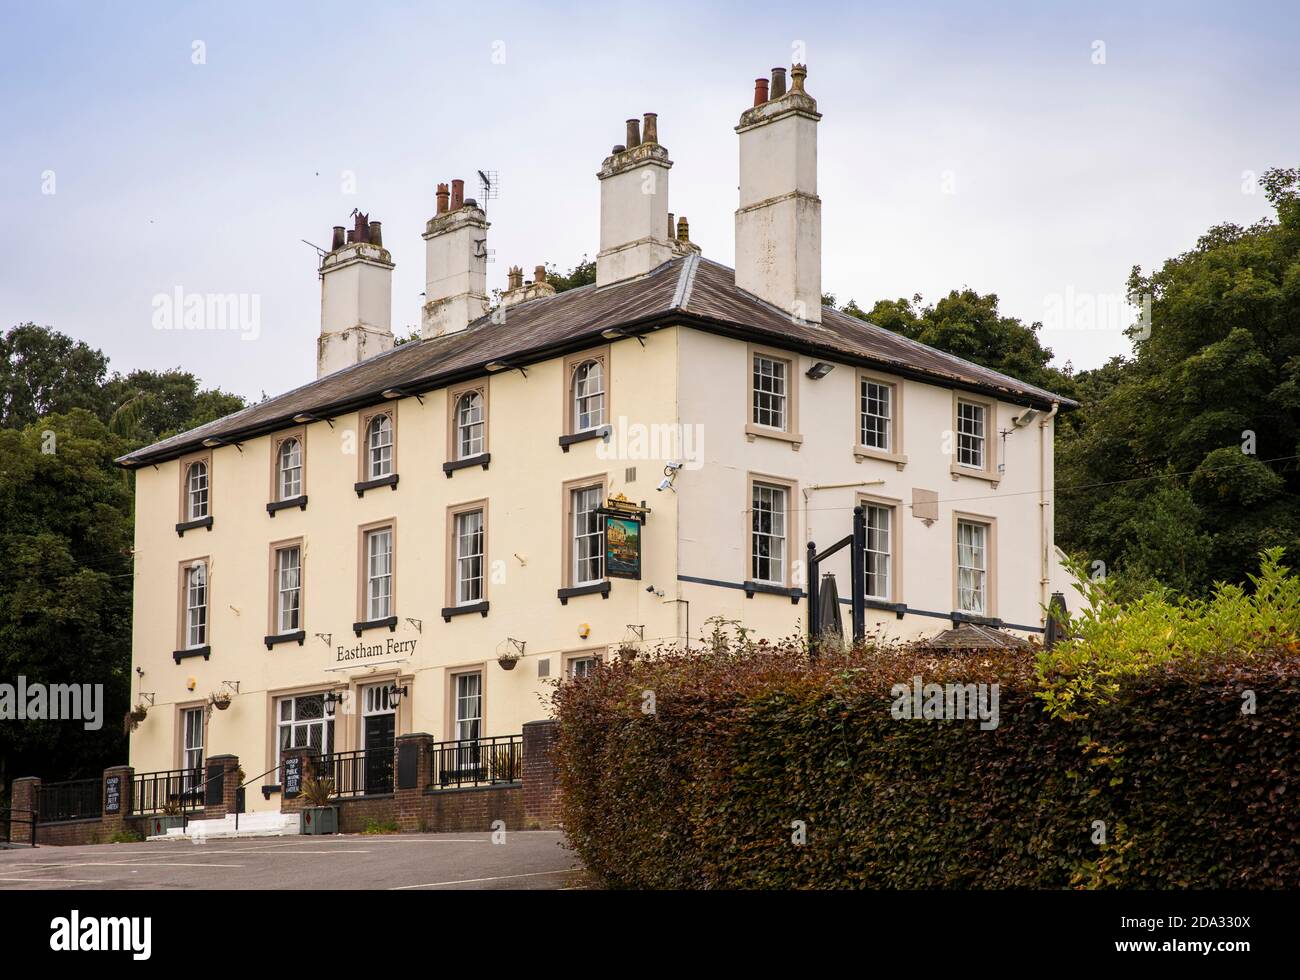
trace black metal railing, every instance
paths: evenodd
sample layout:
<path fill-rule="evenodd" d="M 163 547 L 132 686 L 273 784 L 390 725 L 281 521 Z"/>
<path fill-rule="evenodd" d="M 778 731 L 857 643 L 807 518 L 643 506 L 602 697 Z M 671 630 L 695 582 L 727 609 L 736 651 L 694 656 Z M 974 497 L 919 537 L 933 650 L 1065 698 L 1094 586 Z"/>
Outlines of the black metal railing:
<path fill-rule="evenodd" d="M 132 811 L 137 814 L 154 815 L 169 812 L 183 813 L 204 808 L 205 780 L 203 767 L 190 769 L 170 770 L 136 774 L 133 781 Z"/>
<path fill-rule="evenodd" d="M 36 822 L 35 815 L 31 810 L 8 808 L 0 808 L 0 843 L 26 843 L 36 847 Z"/>
<path fill-rule="evenodd" d="M 377 794 L 388 794 L 394 792 L 393 779 L 394 749 L 390 747 L 384 749 L 358 750 L 335 753 L 318 757 L 316 765 L 316 777 L 333 779 L 336 794 L 340 797 L 354 797 Z"/>
<path fill-rule="evenodd" d="M 499 783 L 509 783 L 522 781 L 523 745 L 522 734 L 435 743 L 432 747 L 432 788 L 437 789 Z"/>
<path fill-rule="evenodd" d="M 102 779 L 93 778 L 41 784 L 38 789 L 36 811 L 39 822 L 46 823 L 102 816 L 101 796 L 102 792 Z"/>

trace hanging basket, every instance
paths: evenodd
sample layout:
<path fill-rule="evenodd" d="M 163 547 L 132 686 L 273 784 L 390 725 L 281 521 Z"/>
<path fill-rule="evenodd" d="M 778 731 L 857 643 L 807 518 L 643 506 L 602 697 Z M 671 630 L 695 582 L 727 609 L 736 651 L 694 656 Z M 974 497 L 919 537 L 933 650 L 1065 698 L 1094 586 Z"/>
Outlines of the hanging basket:
<path fill-rule="evenodd" d="M 513 670 L 520 658 L 517 656 L 503 656 L 499 657 L 497 662 L 503 670 Z"/>

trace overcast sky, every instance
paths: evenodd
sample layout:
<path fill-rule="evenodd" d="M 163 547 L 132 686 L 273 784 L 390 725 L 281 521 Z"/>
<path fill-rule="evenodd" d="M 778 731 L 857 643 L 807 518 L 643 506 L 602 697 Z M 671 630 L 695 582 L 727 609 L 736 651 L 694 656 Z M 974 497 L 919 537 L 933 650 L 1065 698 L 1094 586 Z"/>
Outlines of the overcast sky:
<path fill-rule="evenodd" d="M 753 79 L 797 56 L 807 58 L 809 91 L 818 101 L 825 290 L 863 305 L 920 292 L 929 300 L 961 285 L 999 294 L 1003 311 L 1027 321 L 1054 319 L 1043 341 L 1082 369 L 1129 349 L 1113 318 L 1087 323 L 1087 305 L 1117 301 L 1133 264 L 1149 268 L 1190 247 L 1211 224 L 1253 221 L 1270 213 L 1250 174 L 1300 163 L 1300 12 L 1294 4 L 993 4 L 627 3 L 521 5 L 481 3 L 0 3 L 0 189 L 6 245 L 0 265 L 0 328 L 33 319 L 105 350 L 114 369 L 186 367 L 207 383 L 251 397 L 280 392 L 314 378 L 320 303 L 315 254 L 301 239 L 323 245 L 355 206 L 381 221 L 394 261 L 393 329 L 418 325 L 423 283 L 423 231 L 437 182 L 463 176 L 475 196 L 479 168 L 500 173 L 500 198 L 489 203 L 489 287 L 503 287 L 507 265 L 550 262 L 565 270 L 598 247 L 598 167 L 630 116 L 656 110 L 660 137 L 673 159 L 670 210 L 685 215 L 706 257 L 732 264 L 737 172 L 736 120 L 752 99 Z M 176 291 L 257 296 L 261 334 L 252 342 L 231 333 L 154 330 L 154 297 Z"/>

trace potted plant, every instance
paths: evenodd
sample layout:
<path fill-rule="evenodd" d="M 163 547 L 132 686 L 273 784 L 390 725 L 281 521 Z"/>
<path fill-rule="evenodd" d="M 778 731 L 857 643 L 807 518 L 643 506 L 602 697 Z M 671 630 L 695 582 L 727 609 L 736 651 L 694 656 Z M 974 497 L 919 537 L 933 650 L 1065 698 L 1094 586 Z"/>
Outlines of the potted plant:
<path fill-rule="evenodd" d="M 328 777 L 314 778 L 309 777 L 303 779 L 300 790 L 303 807 L 300 813 L 300 833 L 307 835 L 333 834 L 338 832 L 338 807 L 330 803 L 335 797 L 335 785 L 333 779 Z"/>
<path fill-rule="evenodd" d="M 219 710 L 225 711 L 231 704 L 231 695 L 225 691 L 212 694 L 210 699 L 213 706 Z"/>
<path fill-rule="evenodd" d="M 163 805 L 161 814 L 150 817 L 150 836 L 160 836 L 165 834 L 171 829 L 183 827 L 184 818 L 179 801 L 170 798 Z"/>
<path fill-rule="evenodd" d="M 498 663 L 501 668 L 508 671 L 514 669 L 520 658 L 517 652 L 510 651 L 500 654 L 498 658 Z"/>
<path fill-rule="evenodd" d="M 135 731 L 147 716 L 147 710 L 143 704 L 138 704 L 130 709 L 126 714 L 124 721 L 124 730 L 126 734 Z"/>

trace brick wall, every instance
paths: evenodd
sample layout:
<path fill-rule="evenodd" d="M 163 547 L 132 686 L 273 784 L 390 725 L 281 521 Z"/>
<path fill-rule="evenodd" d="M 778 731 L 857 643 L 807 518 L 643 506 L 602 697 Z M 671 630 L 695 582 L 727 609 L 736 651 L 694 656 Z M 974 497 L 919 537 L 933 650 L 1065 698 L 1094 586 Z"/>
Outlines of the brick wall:
<path fill-rule="evenodd" d="M 559 792 L 554 772 L 551 752 L 558 733 L 558 722 L 551 720 L 529 722 L 523 726 L 523 815 L 524 829 L 554 829 L 560 826 Z"/>

